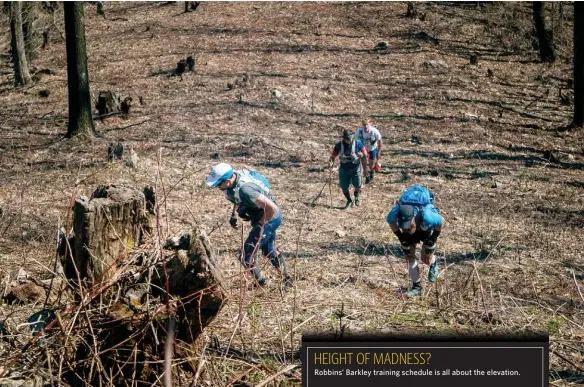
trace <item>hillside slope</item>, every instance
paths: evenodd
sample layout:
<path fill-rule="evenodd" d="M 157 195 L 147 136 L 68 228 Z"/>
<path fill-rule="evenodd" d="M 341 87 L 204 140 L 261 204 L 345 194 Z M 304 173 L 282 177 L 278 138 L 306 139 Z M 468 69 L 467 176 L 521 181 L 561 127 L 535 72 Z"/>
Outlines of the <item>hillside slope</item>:
<path fill-rule="evenodd" d="M 14 89 L 5 43 L 0 71 L 0 257 L 2 277 L 20 265 L 43 278 L 54 254 L 54 237 L 59 220 L 64 223 L 71 197 L 92 192 L 100 184 L 114 182 L 140 186 L 157 183 L 165 186 L 164 231 L 173 235 L 188 229 L 195 217 L 209 232 L 221 266 L 230 274 L 231 299 L 208 332 L 239 350 L 271 355 L 245 377 L 252 384 L 277 371 L 299 344 L 302 330 L 333 331 L 343 324 L 351 331 L 530 330 L 550 330 L 553 350 L 573 363 L 551 355 L 552 378 L 579 381 L 575 366 L 584 362 L 584 299 L 584 264 L 580 248 L 584 243 L 584 134 L 555 131 L 570 122 L 571 110 L 557 96 L 572 74 L 570 55 L 553 65 L 540 64 L 531 43 L 531 11 L 528 3 L 495 3 L 477 8 L 476 3 L 416 3 L 426 21 L 405 18 L 405 3 L 335 3 L 321 2 L 203 3 L 196 12 L 182 13 L 182 4 L 124 2 L 105 4 L 106 18 L 96 15 L 94 4 L 85 4 L 90 91 L 108 90 L 133 97 L 135 104 L 127 120 L 115 116 L 95 123 L 102 138 L 87 141 L 62 139 L 67 119 L 66 57 L 63 39 L 57 39 L 32 64 L 38 68 L 54 70 L 32 86 Z M 202 181 L 218 160 L 259 170 L 269 178 L 285 218 L 277 239 L 296 277 L 294 292 L 283 295 L 277 289 L 249 290 L 242 286 L 237 255 L 242 235 L 228 226 L 229 206 L 220 192 L 206 189 Z M 441 271 L 437 285 L 425 287 L 425 296 L 418 300 L 404 299 L 399 288 L 409 285 L 406 267 L 385 218 L 402 189 L 420 183 L 435 192 L 446 223 L 437 248 Z M 340 128 L 357 129 L 360 115 L 370 115 L 383 136 L 382 170 L 364 190 L 361 208 L 337 209 L 344 201 L 333 172 L 330 198 L 326 163 Z M 227 385 L 250 365 L 218 358 L 207 367 L 203 378 Z M 141 156 L 136 169 L 106 162 L 107 144 L 119 138 Z M 172 77 L 177 61 L 195 54 L 195 72 Z M 0 305 L 0 315 L 7 316 L 15 307 Z M 561 159 L 554 163 L 543 156 L 549 150 Z M 298 374 L 285 376 L 290 384 L 298 383 Z M 478 65 L 470 64 L 469 55 L 478 53 Z M 375 50 L 379 41 L 387 41 L 388 49 Z M 48 99 L 38 96 L 42 89 L 51 90 Z M 309 206 L 324 185 L 323 196 Z M 265 272 L 276 280 L 275 272 L 266 266 Z"/>

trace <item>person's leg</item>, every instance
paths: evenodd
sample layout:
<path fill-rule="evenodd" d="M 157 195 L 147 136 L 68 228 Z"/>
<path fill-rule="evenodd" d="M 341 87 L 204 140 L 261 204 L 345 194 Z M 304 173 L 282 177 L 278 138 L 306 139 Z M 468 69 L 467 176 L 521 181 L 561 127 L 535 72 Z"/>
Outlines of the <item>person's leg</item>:
<path fill-rule="evenodd" d="M 435 246 L 428 246 L 424 244 L 422 247 L 421 259 L 425 264 L 429 265 L 428 282 L 432 283 L 436 282 L 439 272 L 438 264 L 435 258 L 434 254 Z"/>
<path fill-rule="evenodd" d="M 360 168 L 358 168 L 358 169 L 354 174 L 352 177 L 351 182 L 355 188 L 354 192 L 355 198 L 355 205 L 358 206 L 360 205 L 360 193 L 362 185 L 362 176 Z"/>
<path fill-rule="evenodd" d="M 407 295 L 411 297 L 421 295 L 422 291 L 419 266 L 417 262 L 415 253 L 417 244 L 411 244 L 407 253 L 407 257 L 408 271 L 410 278 L 412 282 L 412 288 L 408 293 L 407 291 Z"/>
<path fill-rule="evenodd" d="M 367 178 L 368 177 L 369 169 L 369 155 L 367 155 L 367 156 L 361 159 L 360 172 L 361 173 L 365 176 L 365 183 L 367 183 L 369 182 Z"/>
<path fill-rule="evenodd" d="M 370 151 L 369 168 L 369 176 L 368 174 L 369 181 L 372 181 L 374 177 L 374 168 L 377 161 L 377 149 Z"/>
<path fill-rule="evenodd" d="M 260 247 L 265 257 L 269 259 L 271 264 L 280 272 L 283 278 L 284 285 L 287 287 L 292 287 L 292 281 L 288 271 L 286 263 L 283 255 L 276 247 L 277 230 L 281 224 L 282 220 L 282 214 L 278 209 L 279 214 L 270 222 L 264 226 L 264 232 L 260 243 Z"/>
<path fill-rule="evenodd" d="M 351 181 L 351 175 L 345 170 L 341 167 L 339 169 L 339 184 L 345 197 L 347 201 L 344 208 L 347 208 L 353 204 L 350 194 L 349 189 Z"/>
<path fill-rule="evenodd" d="M 263 286 L 266 283 L 262 276 L 261 271 L 259 267 L 255 266 L 255 255 L 259 246 L 258 244 L 261 234 L 261 227 L 254 226 L 250 232 L 244 244 L 244 253 L 241 262 L 246 269 L 250 270 L 252 274 L 259 284 Z"/>

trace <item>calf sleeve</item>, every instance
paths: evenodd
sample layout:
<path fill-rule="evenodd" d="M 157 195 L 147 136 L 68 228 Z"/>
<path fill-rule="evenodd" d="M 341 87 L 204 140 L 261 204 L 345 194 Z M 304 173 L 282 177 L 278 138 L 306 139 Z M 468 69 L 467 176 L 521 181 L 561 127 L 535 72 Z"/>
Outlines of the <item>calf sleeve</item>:
<path fill-rule="evenodd" d="M 351 201 L 352 199 L 350 195 L 350 193 L 347 189 L 347 191 L 343 191 L 344 196 L 345 196 L 348 201 Z"/>
<path fill-rule="evenodd" d="M 420 280 L 419 268 L 417 260 L 414 258 L 408 258 L 408 271 L 411 279 L 413 283 L 418 283 Z"/>
<path fill-rule="evenodd" d="M 278 255 L 276 256 L 271 256 L 270 260 L 272 264 L 276 269 L 280 270 L 284 278 L 289 277 L 287 266 L 286 262 L 282 253 L 278 253 Z"/>
<path fill-rule="evenodd" d="M 260 268 L 257 267 L 253 267 L 251 270 L 251 272 L 254 278 L 259 282 L 263 280 L 263 279 Z"/>
<path fill-rule="evenodd" d="M 360 193 L 360 189 L 356 189 L 355 188 L 354 193 L 356 199 L 359 197 Z"/>

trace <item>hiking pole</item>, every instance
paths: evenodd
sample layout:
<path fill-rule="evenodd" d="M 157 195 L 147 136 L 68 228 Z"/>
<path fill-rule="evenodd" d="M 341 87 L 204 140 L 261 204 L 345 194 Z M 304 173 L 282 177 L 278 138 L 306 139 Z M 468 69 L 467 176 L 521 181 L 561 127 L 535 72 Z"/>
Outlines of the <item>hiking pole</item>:
<path fill-rule="evenodd" d="M 332 209 L 332 169 L 333 165 L 332 162 L 329 166 L 329 177 L 328 181 L 329 185 L 329 192 L 330 202 L 330 206 Z"/>
<path fill-rule="evenodd" d="M 328 180 L 325 182 L 317 196 L 313 199 L 310 205 L 313 206 L 314 206 L 314 203 L 319 199 L 323 192 L 329 182 Z"/>

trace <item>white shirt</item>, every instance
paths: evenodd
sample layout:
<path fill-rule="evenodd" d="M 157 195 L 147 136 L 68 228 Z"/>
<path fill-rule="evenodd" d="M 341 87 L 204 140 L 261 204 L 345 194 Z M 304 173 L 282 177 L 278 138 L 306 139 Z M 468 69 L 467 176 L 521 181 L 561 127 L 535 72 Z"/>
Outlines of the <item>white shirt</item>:
<path fill-rule="evenodd" d="M 356 132 L 355 137 L 363 142 L 368 152 L 377 149 L 378 141 L 382 138 L 381 134 L 377 128 L 371 126 L 370 132 L 365 132 L 364 128 L 359 128 Z"/>

